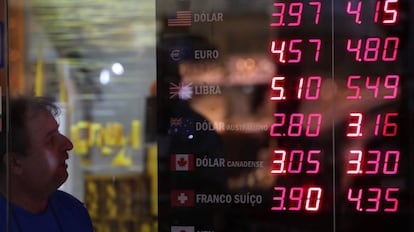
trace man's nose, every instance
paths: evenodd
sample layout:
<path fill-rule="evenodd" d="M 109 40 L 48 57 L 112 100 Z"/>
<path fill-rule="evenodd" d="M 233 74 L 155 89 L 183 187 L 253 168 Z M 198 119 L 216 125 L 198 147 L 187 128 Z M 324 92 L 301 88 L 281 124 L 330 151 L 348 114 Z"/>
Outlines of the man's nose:
<path fill-rule="evenodd" d="M 74 146 L 72 142 L 69 138 L 62 134 L 61 135 L 62 139 L 62 143 L 64 144 L 66 152 L 67 151 L 68 151 L 72 150 Z"/>

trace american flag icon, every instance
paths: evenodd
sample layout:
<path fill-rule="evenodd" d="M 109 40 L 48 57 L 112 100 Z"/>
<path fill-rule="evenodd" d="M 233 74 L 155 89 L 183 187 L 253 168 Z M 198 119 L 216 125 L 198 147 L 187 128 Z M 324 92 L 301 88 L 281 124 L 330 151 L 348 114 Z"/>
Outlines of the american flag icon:
<path fill-rule="evenodd" d="M 176 11 L 176 18 L 174 18 L 168 19 L 168 21 L 167 25 L 172 27 L 176 27 L 191 26 L 192 22 L 192 12 L 190 11 Z"/>
<path fill-rule="evenodd" d="M 181 99 L 187 100 L 192 98 L 193 92 L 191 83 L 187 84 L 180 83 L 178 84 L 174 83 L 170 83 L 169 89 L 170 99 L 177 97 Z"/>

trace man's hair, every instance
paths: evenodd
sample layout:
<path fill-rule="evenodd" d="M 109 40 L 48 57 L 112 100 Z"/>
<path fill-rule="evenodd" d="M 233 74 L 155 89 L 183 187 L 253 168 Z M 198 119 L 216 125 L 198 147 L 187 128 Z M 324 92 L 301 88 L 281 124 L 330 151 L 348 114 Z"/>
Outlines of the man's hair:
<path fill-rule="evenodd" d="M 46 111 L 50 112 L 53 116 L 57 116 L 60 112 L 59 107 L 50 98 L 40 97 L 30 97 L 20 96 L 8 99 L 2 96 L 1 132 L 0 133 L 0 172 L 2 172 L 4 168 L 3 156 L 8 152 L 13 152 L 25 155 L 26 151 L 30 145 L 26 126 L 28 118 L 29 120 L 28 114 L 33 112 Z"/>

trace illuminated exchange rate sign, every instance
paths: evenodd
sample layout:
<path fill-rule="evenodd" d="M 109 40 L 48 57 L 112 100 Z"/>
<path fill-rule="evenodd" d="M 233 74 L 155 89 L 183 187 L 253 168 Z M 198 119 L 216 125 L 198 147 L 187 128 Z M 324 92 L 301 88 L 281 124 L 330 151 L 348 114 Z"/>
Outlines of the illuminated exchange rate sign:
<path fill-rule="evenodd" d="M 277 179 L 272 189 L 270 209 L 273 213 L 295 215 L 326 215 L 335 221 L 318 231 L 397 231 L 408 223 L 409 207 L 409 154 L 404 148 L 408 145 L 403 142 L 402 130 L 407 130 L 401 108 L 403 94 L 401 85 L 406 77 L 402 69 L 401 51 L 405 41 L 392 29 L 400 24 L 400 0 L 298 1 L 278 0 L 271 4 L 269 28 L 274 34 L 269 41 L 269 53 L 278 69 L 269 82 L 270 93 L 268 100 L 276 105 L 269 133 L 270 139 L 276 144 L 272 149 L 270 174 Z"/>

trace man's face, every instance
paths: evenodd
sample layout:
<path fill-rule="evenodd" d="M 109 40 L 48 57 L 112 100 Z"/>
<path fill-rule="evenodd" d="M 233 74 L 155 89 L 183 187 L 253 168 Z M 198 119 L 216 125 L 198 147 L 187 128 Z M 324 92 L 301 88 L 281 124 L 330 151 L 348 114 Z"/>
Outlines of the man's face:
<path fill-rule="evenodd" d="M 68 159 L 68 151 L 72 149 L 73 145 L 70 140 L 58 131 L 58 125 L 54 117 L 47 111 L 43 110 L 28 114 L 27 130 L 29 137 L 29 142 L 26 156 L 22 160 L 22 178 L 29 188 L 43 194 L 47 194 L 55 190 L 66 181 L 68 176 L 66 160 Z"/>

